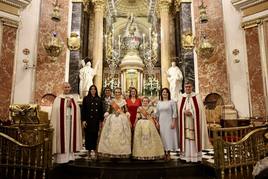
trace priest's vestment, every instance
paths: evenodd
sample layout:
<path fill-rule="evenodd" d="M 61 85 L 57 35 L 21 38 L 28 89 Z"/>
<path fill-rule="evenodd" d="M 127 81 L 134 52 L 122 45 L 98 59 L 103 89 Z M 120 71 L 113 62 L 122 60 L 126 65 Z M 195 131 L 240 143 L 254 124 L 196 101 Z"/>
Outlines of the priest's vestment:
<path fill-rule="evenodd" d="M 64 94 L 57 97 L 54 101 L 52 108 L 51 119 L 51 123 L 54 130 L 53 137 L 53 146 L 52 146 L 54 157 L 54 163 L 65 163 L 71 160 L 74 160 L 74 153 L 82 149 L 82 136 L 81 127 L 80 110 L 78 105 L 73 95 L 64 95 Z"/>
<path fill-rule="evenodd" d="M 193 93 L 187 94 L 185 93 L 179 97 L 178 104 L 178 110 L 179 142 L 179 146 L 181 153 L 181 159 L 185 160 L 188 162 L 194 162 L 201 161 L 202 157 L 202 150 L 212 147 L 209 140 L 208 135 L 206 119 L 203 103 L 200 95 L 196 94 L 192 92 Z M 185 115 L 186 110 L 190 111 L 192 115 L 190 116 Z"/>

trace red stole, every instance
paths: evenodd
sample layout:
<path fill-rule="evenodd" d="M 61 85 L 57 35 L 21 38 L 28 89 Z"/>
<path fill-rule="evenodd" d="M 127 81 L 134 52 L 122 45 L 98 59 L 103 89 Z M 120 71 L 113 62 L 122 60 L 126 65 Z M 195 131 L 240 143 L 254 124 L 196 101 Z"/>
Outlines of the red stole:
<path fill-rule="evenodd" d="M 60 103 L 60 145 L 61 143 L 60 148 L 61 153 L 65 153 L 65 129 L 66 113 L 65 108 L 66 110 L 65 102 L 65 98 L 61 98 Z M 71 99 L 72 117 L 72 125 L 71 123 L 72 128 L 71 132 L 73 132 L 72 136 L 71 134 L 72 140 L 71 139 L 72 147 L 73 152 L 76 152 L 77 130 L 77 107 L 74 101 L 75 100 L 71 98 L 70 101 Z"/>
<path fill-rule="evenodd" d="M 195 131 L 195 140 L 198 152 L 202 151 L 201 150 L 201 142 L 202 144 L 201 138 L 202 140 L 201 131 L 201 124 L 200 113 L 198 104 L 196 96 L 192 96 L 191 98 L 193 101 L 195 113 L 194 119 Z M 180 119 L 179 118 L 180 130 L 180 148 L 183 153 L 185 150 L 185 145 L 184 132 L 185 134 L 184 128 L 184 124 L 185 116 L 183 110 L 185 104 L 186 98 L 187 97 L 182 97 L 182 98 L 179 111 Z"/>

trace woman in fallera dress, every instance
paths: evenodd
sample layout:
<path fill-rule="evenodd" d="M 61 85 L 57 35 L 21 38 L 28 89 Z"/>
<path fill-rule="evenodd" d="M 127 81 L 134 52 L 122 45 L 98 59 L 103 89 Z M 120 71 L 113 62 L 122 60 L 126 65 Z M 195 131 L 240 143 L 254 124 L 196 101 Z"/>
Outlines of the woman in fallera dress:
<path fill-rule="evenodd" d="M 132 155 L 134 159 L 145 160 L 153 160 L 160 159 L 164 158 L 165 155 L 163 145 L 160 137 L 155 125 L 154 113 L 154 109 L 153 107 L 149 105 L 149 98 L 145 96 L 142 100 L 142 106 L 140 106 L 137 110 L 136 121 L 134 126 L 135 128 L 134 133 L 133 150 Z"/>
<path fill-rule="evenodd" d="M 100 137 L 98 148 L 98 154 L 100 157 L 117 158 L 129 158 L 131 154 L 131 130 L 130 123 L 129 119 L 130 115 L 127 109 L 126 103 L 124 99 L 123 100 L 121 90 L 120 88 L 116 88 L 114 92 L 115 96 L 115 98 L 111 100 L 111 102 L 108 108 L 106 113 L 104 115 L 105 119 L 104 123 Z"/>
<path fill-rule="evenodd" d="M 177 111 L 175 102 L 171 100 L 169 88 L 163 88 L 160 93 L 160 101 L 158 101 L 156 109 L 156 116 L 159 122 L 160 128 L 160 134 L 165 150 L 167 159 L 171 158 L 170 157 L 170 151 L 177 151 L 178 149 L 177 124 L 176 126 L 177 120 Z"/>

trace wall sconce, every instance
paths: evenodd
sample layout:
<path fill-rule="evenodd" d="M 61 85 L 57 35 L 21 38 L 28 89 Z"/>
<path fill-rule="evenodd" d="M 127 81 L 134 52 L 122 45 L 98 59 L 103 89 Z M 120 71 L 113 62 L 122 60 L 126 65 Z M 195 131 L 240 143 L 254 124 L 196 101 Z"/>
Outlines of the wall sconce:
<path fill-rule="evenodd" d="M 30 65 L 29 62 L 29 58 L 30 50 L 28 48 L 24 48 L 26 49 L 23 49 L 23 53 L 26 57 L 23 59 L 24 67 L 25 70 L 30 69 L 34 69 L 35 68 L 35 64 Z"/>
<path fill-rule="evenodd" d="M 52 31 L 54 32 L 48 34 L 45 38 L 43 43 L 43 47 L 44 47 L 48 55 L 48 56 L 52 57 L 52 60 L 50 60 L 54 62 L 56 61 L 58 57 L 61 53 L 63 49 L 64 44 L 61 39 L 57 36 L 57 34 L 56 30 Z M 51 15 L 51 20 L 54 21 L 55 25 L 55 29 L 56 28 L 56 23 L 60 21 L 61 20 L 60 13 L 60 5 L 58 4 L 58 0 L 55 0 L 55 3 L 53 3 L 54 9 L 53 7 L 53 11 Z"/>

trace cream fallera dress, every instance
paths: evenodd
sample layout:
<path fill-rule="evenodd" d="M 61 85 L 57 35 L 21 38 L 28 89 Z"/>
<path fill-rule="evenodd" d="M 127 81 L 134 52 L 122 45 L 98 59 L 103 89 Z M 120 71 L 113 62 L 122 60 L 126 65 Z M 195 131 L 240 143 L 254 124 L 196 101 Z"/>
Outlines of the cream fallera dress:
<path fill-rule="evenodd" d="M 137 121 L 135 127 L 134 133 L 133 152 L 132 154 L 134 159 L 145 160 L 149 160 L 162 159 L 164 156 L 164 150 L 162 142 L 159 134 L 156 128 L 154 123 L 151 119 L 151 115 L 153 114 L 155 108 L 151 107 L 147 108 L 147 109 L 143 107 L 139 107 L 137 111 Z M 146 117 L 141 111 L 143 108 L 145 112 L 146 110 Z"/>
<path fill-rule="evenodd" d="M 131 129 L 130 122 L 125 112 L 127 112 L 126 104 L 125 100 L 122 99 L 118 101 L 114 99 L 113 98 L 112 103 L 113 101 L 121 108 L 122 112 L 121 113 L 117 113 L 114 108 L 110 105 L 108 108 L 109 114 L 106 120 L 102 129 L 98 146 L 98 155 L 103 157 L 116 158 L 126 158 L 130 157 L 131 153 Z"/>

